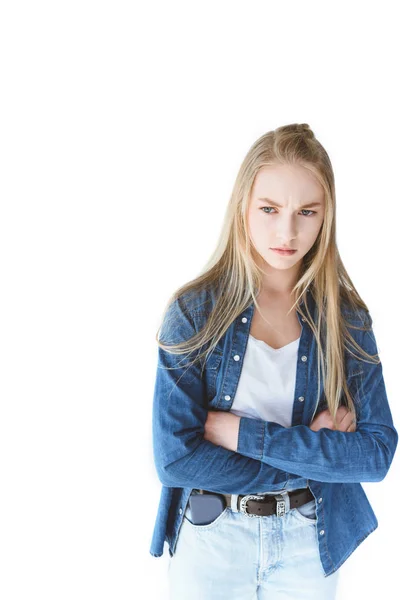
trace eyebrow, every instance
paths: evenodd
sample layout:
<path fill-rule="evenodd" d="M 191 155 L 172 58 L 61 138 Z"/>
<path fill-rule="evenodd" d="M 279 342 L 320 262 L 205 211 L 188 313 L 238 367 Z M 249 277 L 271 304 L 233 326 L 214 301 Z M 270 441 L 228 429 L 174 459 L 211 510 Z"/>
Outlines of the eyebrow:
<path fill-rule="evenodd" d="M 283 206 L 276 202 L 268 198 L 258 198 L 258 201 L 267 202 L 272 205 L 278 207 L 283 208 Z M 304 208 L 322 206 L 321 202 L 315 201 L 306 204 L 300 207 L 300 209 Z"/>

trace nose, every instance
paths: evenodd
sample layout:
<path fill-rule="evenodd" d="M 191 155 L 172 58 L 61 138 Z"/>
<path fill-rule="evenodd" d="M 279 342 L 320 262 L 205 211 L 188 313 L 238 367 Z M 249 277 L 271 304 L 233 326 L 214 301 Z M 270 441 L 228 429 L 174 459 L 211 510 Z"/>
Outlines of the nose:
<path fill-rule="evenodd" d="M 279 222 L 277 234 L 277 238 L 282 245 L 286 245 L 290 246 L 293 245 L 292 242 L 296 237 L 295 221 L 289 217 L 286 218 L 282 217 Z"/>

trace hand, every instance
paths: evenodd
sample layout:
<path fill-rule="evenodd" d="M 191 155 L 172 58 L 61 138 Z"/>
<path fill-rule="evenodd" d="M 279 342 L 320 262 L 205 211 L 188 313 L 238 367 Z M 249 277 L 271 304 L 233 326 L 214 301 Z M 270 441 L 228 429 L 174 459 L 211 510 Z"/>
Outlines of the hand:
<path fill-rule="evenodd" d="M 205 439 L 215 444 L 236 452 L 238 443 L 239 426 L 240 422 L 240 417 L 228 411 L 209 411 L 205 425 L 205 430 L 204 439 Z"/>
<path fill-rule="evenodd" d="M 335 428 L 333 423 L 333 419 L 328 408 L 320 412 L 313 420 L 309 427 L 314 431 L 317 431 L 322 428 L 328 428 L 332 430 L 337 430 L 345 432 L 352 432 L 356 431 L 356 423 L 351 422 L 356 415 L 343 406 L 340 406 L 337 411 L 336 419 L 337 421 L 337 427 Z"/>

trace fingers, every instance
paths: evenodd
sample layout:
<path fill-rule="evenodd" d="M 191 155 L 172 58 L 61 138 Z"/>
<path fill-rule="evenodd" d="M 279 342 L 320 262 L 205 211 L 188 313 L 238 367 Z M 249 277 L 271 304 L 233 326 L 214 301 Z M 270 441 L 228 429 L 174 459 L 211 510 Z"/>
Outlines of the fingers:
<path fill-rule="evenodd" d="M 324 427 L 332 430 L 336 430 L 346 432 L 354 432 L 356 429 L 356 423 L 354 421 L 356 417 L 355 413 L 343 406 L 339 406 L 336 413 L 336 420 L 337 426 L 334 428 L 333 419 L 329 410 L 330 409 L 325 409 L 318 414 L 313 420 L 309 427 L 311 430 L 316 431 Z"/>
<path fill-rule="evenodd" d="M 340 406 L 337 411 L 337 421 L 338 425 L 337 429 L 341 431 L 348 432 L 354 432 L 356 428 L 356 424 L 354 421 L 356 416 L 355 413 L 342 406 Z"/>
<path fill-rule="evenodd" d="M 352 432 L 356 431 L 356 423 L 353 423 L 353 421 L 349 427 L 348 427 L 346 431 L 348 432 Z"/>
<path fill-rule="evenodd" d="M 357 425 L 356 418 L 357 416 L 355 412 L 350 412 L 349 410 L 349 413 L 348 413 L 351 418 L 351 424 L 348 429 L 348 431 L 352 432 L 356 431 Z"/>
<path fill-rule="evenodd" d="M 353 414 L 350 412 L 348 412 L 341 422 L 341 427 L 339 428 L 343 431 L 347 431 L 349 427 L 351 427 L 354 425 L 353 420 Z"/>

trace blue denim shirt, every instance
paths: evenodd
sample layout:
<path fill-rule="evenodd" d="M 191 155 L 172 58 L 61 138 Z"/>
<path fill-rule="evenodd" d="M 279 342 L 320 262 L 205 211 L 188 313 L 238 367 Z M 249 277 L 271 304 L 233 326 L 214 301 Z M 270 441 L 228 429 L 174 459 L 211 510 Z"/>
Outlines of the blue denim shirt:
<path fill-rule="evenodd" d="M 198 363 L 188 369 L 184 355 L 173 355 L 159 348 L 157 370 L 154 391 L 152 424 L 155 467 L 162 486 L 150 550 L 152 556 L 162 556 L 165 540 L 173 557 L 184 514 L 192 489 L 197 488 L 221 493 L 250 494 L 309 487 L 315 499 L 317 533 L 321 563 L 326 576 L 337 570 L 364 539 L 377 528 L 378 522 L 360 482 L 381 482 L 389 470 L 398 442 L 398 435 L 394 426 L 386 392 L 381 363 L 377 365 L 358 360 L 345 350 L 347 384 L 356 406 L 357 420 L 356 431 L 350 433 L 324 428 L 314 432 L 310 428 L 314 400 L 318 393 L 317 348 L 310 326 L 296 313 L 302 328 L 298 350 L 295 390 L 291 427 L 287 428 L 277 423 L 246 417 L 240 417 L 238 444 L 236 453 L 203 439 L 208 410 L 230 411 L 240 376 L 254 310 L 253 301 L 231 324 L 208 359 L 203 371 Z M 203 327 L 215 298 L 214 292 L 205 290 L 196 296 L 186 294 L 173 303 L 167 313 L 169 324 L 161 327 L 161 340 L 168 344 L 188 339 Z M 370 354 L 378 353 L 370 316 L 364 310 L 355 315 L 347 308 L 341 307 L 346 319 L 357 326 L 368 324 L 368 331 L 350 330 L 357 343 Z M 308 293 L 307 300 L 311 315 L 315 316 L 316 304 L 312 293 Z M 328 408 L 322 389 L 317 412 Z"/>

